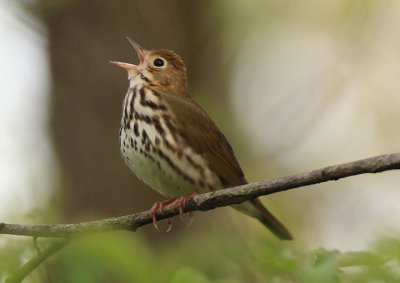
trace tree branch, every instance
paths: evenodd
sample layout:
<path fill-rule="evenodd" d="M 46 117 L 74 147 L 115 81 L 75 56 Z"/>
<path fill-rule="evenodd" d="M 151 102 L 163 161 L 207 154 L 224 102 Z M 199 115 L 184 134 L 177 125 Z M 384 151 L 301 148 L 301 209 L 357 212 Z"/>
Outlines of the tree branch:
<path fill-rule="evenodd" d="M 205 211 L 218 207 L 225 206 L 238 203 L 261 196 L 305 186 L 339 179 L 351 176 L 367 173 L 376 173 L 389 170 L 400 169 L 400 153 L 388 154 L 325 168 L 309 172 L 245 185 L 216 191 L 195 196 L 187 199 L 183 212 L 199 210 Z M 68 238 L 72 236 L 80 236 L 85 234 L 111 231 L 116 230 L 124 230 L 135 231 L 137 228 L 152 222 L 152 218 L 149 211 L 147 211 L 125 216 L 111 218 L 76 224 L 39 224 L 29 225 L 0 223 L 0 234 L 23 235 L 36 237 L 57 237 Z M 69 242 L 69 238 L 52 244 L 48 248 L 39 253 L 22 266 L 15 274 L 6 280 L 7 283 L 13 283 L 20 282 L 32 271 L 53 254 L 65 246 Z M 179 208 L 172 205 L 168 205 L 163 208 L 163 213 L 157 210 L 157 219 L 160 220 L 180 214 Z"/>
<path fill-rule="evenodd" d="M 208 193 L 197 195 L 187 199 L 186 205 L 183 209 L 184 212 L 199 210 L 205 211 L 213 209 L 217 207 L 240 203 L 257 197 L 300 187 L 339 179 L 351 176 L 367 173 L 376 173 L 389 170 L 400 169 L 400 153 L 383 155 L 338 165 L 328 167 L 313 171 L 280 178 L 273 179 L 215 191 Z M 94 233 L 118 230 L 124 230 L 135 231 L 137 228 L 152 222 L 152 218 L 149 210 L 140 213 L 88 222 L 76 224 L 37 224 L 29 225 L 0 223 L 0 234 L 22 235 L 40 237 L 61 237 L 78 236 L 88 233 Z M 159 220 L 171 217 L 179 214 L 179 208 L 172 205 L 168 205 L 163 208 L 163 213 L 157 210 L 157 219 Z"/>

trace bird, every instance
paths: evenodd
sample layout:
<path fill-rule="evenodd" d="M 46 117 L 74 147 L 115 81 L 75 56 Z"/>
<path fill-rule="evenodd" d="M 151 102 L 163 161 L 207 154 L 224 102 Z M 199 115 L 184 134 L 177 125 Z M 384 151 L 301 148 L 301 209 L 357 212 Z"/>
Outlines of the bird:
<path fill-rule="evenodd" d="M 163 205 L 178 199 L 198 193 L 203 193 L 225 188 L 247 184 L 244 174 L 227 139 L 207 113 L 189 94 L 185 64 L 179 55 L 169 49 L 151 50 L 144 49 L 137 43 L 128 37 L 127 38 L 136 51 L 140 61 L 138 65 L 115 61 L 110 62 L 128 71 L 129 88 L 123 101 L 121 124 L 119 135 L 120 148 L 122 157 L 127 165 L 139 179 L 170 200 L 165 202 L 155 204 L 151 210 L 154 224 L 156 225 L 155 211 Z M 293 240 L 292 236 L 288 229 L 266 209 L 259 199 L 253 199 L 231 206 L 241 212 L 257 219 L 281 240 Z"/>

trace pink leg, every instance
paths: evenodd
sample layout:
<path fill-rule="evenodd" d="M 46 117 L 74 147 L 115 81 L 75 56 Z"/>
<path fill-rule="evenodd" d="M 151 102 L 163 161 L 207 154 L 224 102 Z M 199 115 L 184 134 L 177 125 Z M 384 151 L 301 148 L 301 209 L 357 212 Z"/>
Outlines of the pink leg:
<path fill-rule="evenodd" d="M 170 199 L 164 202 L 156 202 L 153 206 L 150 211 L 150 216 L 151 216 L 153 220 L 153 224 L 156 229 L 158 230 L 157 220 L 156 218 L 157 210 L 158 208 L 161 214 L 163 213 L 162 207 L 163 209 L 163 206 L 167 205 L 177 200 L 176 199 L 175 197 L 174 199 Z"/>
<path fill-rule="evenodd" d="M 189 213 L 190 220 L 188 225 L 186 226 L 189 227 L 193 224 L 194 217 L 194 214 L 192 211 L 190 212 Z M 194 192 L 184 199 L 184 203 L 183 205 L 185 208 L 186 204 L 186 201 L 188 197 L 191 197 L 196 195 L 199 193 L 196 191 Z"/>
<path fill-rule="evenodd" d="M 183 215 L 183 211 L 182 204 L 183 196 L 182 196 L 178 198 L 174 201 L 174 202 L 172 206 L 172 209 L 174 209 L 177 204 L 179 209 L 181 221 L 184 222 Z"/>

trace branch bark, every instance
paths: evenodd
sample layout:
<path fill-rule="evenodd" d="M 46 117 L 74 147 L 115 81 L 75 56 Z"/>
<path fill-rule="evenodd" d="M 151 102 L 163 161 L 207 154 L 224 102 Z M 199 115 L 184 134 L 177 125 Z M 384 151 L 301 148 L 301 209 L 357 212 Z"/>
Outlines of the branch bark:
<path fill-rule="evenodd" d="M 186 205 L 183 209 L 183 212 L 187 212 L 199 210 L 204 211 L 213 209 L 217 207 L 225 206 L 240 203 L 263 195 L 267 195 L 283 191 L 324 182 L 336 180 L 347 177 L 367 173 L 376 173 L 389 170 L 400 169 L 400 153 L 377 156 L 366 159 L 328 167 L 305 173 L 258 182 L 197 195 L 187 199 Z M 126 230 L 133 231 L 142 226 L 152 222 L 152 218 L 149 210 L 134 214 L 123 216 L 76 224 L 37 224 L 29 225 L 0 223 L 0 234 L 21 235 L 39 237 L 63 237 L 78 236 L 88 233 L 96 233 L 117 230 Z M 180 214 L 179 208 L 172 205 L 168 205 L 163 208 L 163 212 L 157 211 L 157 219 L 159 220 L 171 217 Z"/>

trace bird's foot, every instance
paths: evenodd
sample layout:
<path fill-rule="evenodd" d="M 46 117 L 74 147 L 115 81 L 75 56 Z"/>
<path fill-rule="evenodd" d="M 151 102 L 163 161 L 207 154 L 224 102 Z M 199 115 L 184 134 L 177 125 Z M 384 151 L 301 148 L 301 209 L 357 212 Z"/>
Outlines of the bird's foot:
<path fill-rule="evenodd" d="M 176 198 L 170 199 L 164 202 L 156 202 L 153 206 L 150 211 L 150 216 L 152 217 L 154 226 L 158 231 L 157 218 L 156 220 L 157 209 L 162 215 L 163 211 L 163 207 L 172 203 L 172 209 L 173 209 L 177 206 L 178 206 L 182 222 L 184 222 L 183 214 L 184 216 L 183 209 L 185 208 L 187 199 L 198 194 L 197 190 L 193 193 Z M 170 232 L 172 229 L 172 218 L 167 218 L 168 227 L 166 231 L 166 232 Z M 189 212 L 190 220 L 189 224 L 186 226 L 189 227 L 192 225 L 194 216 L 193 212 Z"/>

